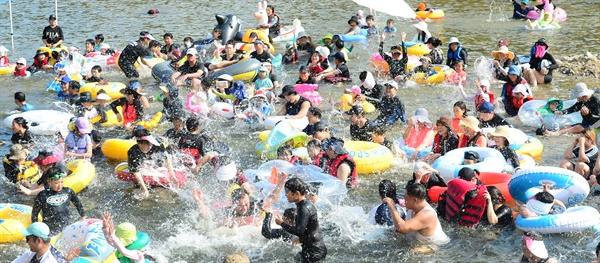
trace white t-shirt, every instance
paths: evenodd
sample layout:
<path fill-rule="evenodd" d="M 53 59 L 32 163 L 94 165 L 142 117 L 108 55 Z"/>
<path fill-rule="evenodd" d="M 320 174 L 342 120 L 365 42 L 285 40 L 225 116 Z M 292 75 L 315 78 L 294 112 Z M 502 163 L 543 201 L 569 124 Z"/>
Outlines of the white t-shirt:
<path fill-rule="evenodd" d="M 68 263 L 64 257 L 53 247 L 51 246 L 46 252 L 38 261 L 38 262 L 43 263 Z M 36 258 L 36 253 L 29 250 L 16 259 L 11 262 L 14 263 L 30 263 L 35 256 Z"/>

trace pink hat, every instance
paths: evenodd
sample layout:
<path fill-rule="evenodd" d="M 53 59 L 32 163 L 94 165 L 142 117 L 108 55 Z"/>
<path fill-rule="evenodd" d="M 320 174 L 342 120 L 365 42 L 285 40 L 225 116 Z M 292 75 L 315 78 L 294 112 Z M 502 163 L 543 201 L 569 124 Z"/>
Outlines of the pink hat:
<path fill-rule="evenodd" d="M 526 244 L 527 249 L 534 255 L 537 257 L 542 258 L 547 258 L 548 256 L 548 252 L 543 241 L 544 240 L 536 240 L 532 237 L 524 234 L 523 239 Z"/>
<path fill-rule="evenodd" d="M 345 90 L 347 92 L 356 93 L 354 94 L 361 95 L 361 91 L 360 87 L 355 85 L 350 88 Z"/>
<path fill-rule="evenodd" d="M 151 135 L 147 135 L 149 136 L 142 136 L 142 137 L 138 139 L 138 141 L 140 140 L 144 141 L 144 140 L 149 142 L 153 145 L 158 146 L 160 145 L 158 141 Z"/>
<path fill-rule="evenodd" d="M 26 65 L 27 63 L 26 59 L 22 57 L 21 57 L 19 58 L 18 58 L 16 63 L 19 64 L 21 64 Z"/>

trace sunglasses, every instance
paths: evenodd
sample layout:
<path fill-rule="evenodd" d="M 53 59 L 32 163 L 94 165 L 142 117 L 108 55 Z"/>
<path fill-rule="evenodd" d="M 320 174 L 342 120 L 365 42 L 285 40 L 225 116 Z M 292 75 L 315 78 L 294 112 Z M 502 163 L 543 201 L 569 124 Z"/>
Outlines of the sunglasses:
<path fill-rule="evenodd" d="M 149 144 L 150 142 L 146 140 L 138 140 L 137 143 L 142 144 Z"/>

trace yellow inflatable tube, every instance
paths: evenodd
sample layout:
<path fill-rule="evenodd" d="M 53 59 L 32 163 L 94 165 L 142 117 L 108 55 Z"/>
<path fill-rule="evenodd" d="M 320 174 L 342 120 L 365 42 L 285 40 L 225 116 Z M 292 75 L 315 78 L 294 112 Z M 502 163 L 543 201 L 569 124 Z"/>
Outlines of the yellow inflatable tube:
<path fill-rule="evenodd" d="M 64 187 L 68 187 L 72 189 L 75 193 L 79 192 L 89 185 L 95 176 L 96 171 L 95 167 L 90 161 L 81 159 L 67 163 L 66 167 L 73 172 L 65 178 L 64 183 Z"/>
<path fill-rule="evenodd" d="M 4 66 L 0 67 L 0 76 L 3 75 L 8 75 L 13 73 L 15 68 L 14 64 L 9 66 Z"/>
<path fill-rule="evenodd" d="M 431 11 L 419 11 L 415 12 L 418 18 L 421 20 L 429 19 L 430 20 L 438 20 L 442 19 L 445 15 L 443 10 L 439 9 L 434 9 Z"/>
<path fill-rule="evenodd" d="M 142 126 L 147 129 L 153 129 L 157 127 L 159 125 L 163 115 L 162 112 L 159 111 L 153 116 L 151 120 L 147 121 L 141 121 L 137 123 L 137 125 Z"/>
<path fill-rule="evenodd" d="M 123 121 L 122 119 L 119 123 L 115 114 L 112 110 L 110 110 L 106 112 L 106 117 L 107 121 L 104 123 L 100 124 L 100 126 L 105 127 L 119 126 L 123 125 Z M 98 116 L 94 118 L 89 121 L 94 124 L 100 121 L 102 117 Z M 122 108 L 123 107 L 119 106 L 117 108 L 118 112 L 122 113 Z"/>
<path fill-rule="evenodd" d="M 109 82 L 105 85 L 102 85 L 97 82 L 91 82 L 85 84 L 80 88 L 79 93 L 86 92 L 90 92 L 93 98 L 96 99 L 99 90 L 104 90 L 111 99 L 116 99 L 126 96 L 119 91 L 126 88 L 125 84 L 118 82 Z"/>
<path fill-rule="evenodd" d="M 45 47 L 40 47 L 36 50 L 41 50 L 47 53 L 48 55 L 48 62 L 50 65 L 54 65 L 56 61 L 56 59 L 54 59 L 52 55 L 53 51 L 59 52 L 63 50 L 67 52 L 68 54 L 68 50 L 66 46 L 57 47 L 53 48 L 46 47 L 44 46 Z"/>
<path fill-rule="evenodd" d="M 420 43 L 419 44 L 415 44 L 409 47 L 407 47 L 407 51 L 408 55 L 418 56 L 422 56 L 430 53 L 430 50 L 427 45 Z"/>
<path fill-rule="evenodd" d="M 516 153 L 520 155 L 526 155 L 531 157 L 535 160 L 538 161 L 541 159 L 541 155 L 544 147 L 542 143 L 539 139 L 533 137 L 529 137 L 527 142 L 523 144 L 520 148 L 516 150 Z"/>
<path fill-rule="evenodd" d="M 434 65 L 434 69 L 438 73 L 427 77 L 426 78 L 425 73 L 417 73 L 412 76 L 411 79 L 419 84 L 425 85 L 430 84 L 435 84 L 440 83 L 446 80 L 447 76 L 451 73 L 452 69 L 444 65 Z"/>
<path fill-rule="evenodd" d="M 31 220 L 32 207 L 24 205 L 18 204 L 4 203 L 0 203 L 0 243 L 16 242 L 17 241 L 24 240 L 25 238 L 20 232 L 21 230 L 26 228 L 32 223 Z"/>
<path fill-rule="evenodd" d="M 387 169 L 391 164 L 393 160 L 393 156 L 390 150 L 386 147 L 373 142 L 359 141 L 346 141 L 344 144 L 344 148 L 348 151 L 350 156 L 354 159 L 357 167 L 357 173 L 362 174 L 367 174 Z"/>
<path fill-rule="evenodd" d="M 39 167 L 32 161 L 26 161 L 25 163 L 20 166 L 24 168 L 23 170 L 24 172 L 18 174 L 17 179 L 17 181 L 20 181 L 26 179 L 30 182 L 34 182 L 38 180 L 41 177 L 42 173 L 39 169 Z"/>
<path fill-rule="evenodd" d="M 253 32 L 257 33 L 259 39 L 263 40 L 263 42 L 269 45 L 269 52 L 272 54 L 274 54 L 274 47 L 272 43 L 270 42 L 268 34 L 264 31 L 262 30 L 252 29 L 248 29 L 245 33 L 243 37 L 242 36 L 242 41 L 246 43 L 250 43 L 250 34 Z"/>
<path fill-rule="evenodd" d="M 115 139 L 109 139 L 104 141 L 101 147 L 102 152 L 107 158 L 116 160 L 125 161 L 128 159 L 127 151 L 133 146 L 137 143 L 133 140 Z"/>

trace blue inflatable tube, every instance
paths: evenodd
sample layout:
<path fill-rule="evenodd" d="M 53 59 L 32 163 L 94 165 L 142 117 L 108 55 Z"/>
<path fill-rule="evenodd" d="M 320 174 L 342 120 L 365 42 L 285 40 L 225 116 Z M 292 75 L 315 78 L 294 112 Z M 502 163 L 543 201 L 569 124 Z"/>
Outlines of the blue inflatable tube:
<path fill-rule="evenodd" d="M 534 230 L 544 234 L 571 232 L 593 227 L 599 223 L 600 223 L 600 214 L 595 208 L 587 206 L 578 206 L 569 208 L 564 212 L 560 214 L 551 214 L 538 217 L 523 218 L 520 214 L 516 219 L 515 223 L 518 228 L 524 231 L 530 231 Z"/>
<path fill-rule="evenodd" d="M 570 170 L 554 167 L 536 167 L 529 169 L 523 169 L 517 172 L 509 182 L 508 186 L 511 196 L 516 200 L 524 203 L 537 193 L 542 191 L 541 186 L 547 183 L 552 185 L 556 190 L 549 191 L 554 195 L 555 199 L 559 200 L 564 203 L 567 207 L 575 205 L 583 201 L 589 193 L 590 189 L 587 180 L 580 175 Z"/>
<path fill-rule="evenodd" d="M 367 40 L 367 32 L 365 29 L 361 29 L 361 31 L 360 35 L 353 35 L 337 34 L 333 36 L 333 40 L 334 39 L 338 38 L 342 40 L 346 43 L 352 43 L 363 42 Z"/>
<path fill-rule="evenodd" d="M 431 152 L 432 148 L 431 146 L 420 151 L 417 155 L 417 156 L 419 159 L 423 158 L 428 154 Z M 400 149 L 401 150 L 405 152 L 407 157 L 412 155 L 415 149 L 407 146 L 401 146 Z"/>

